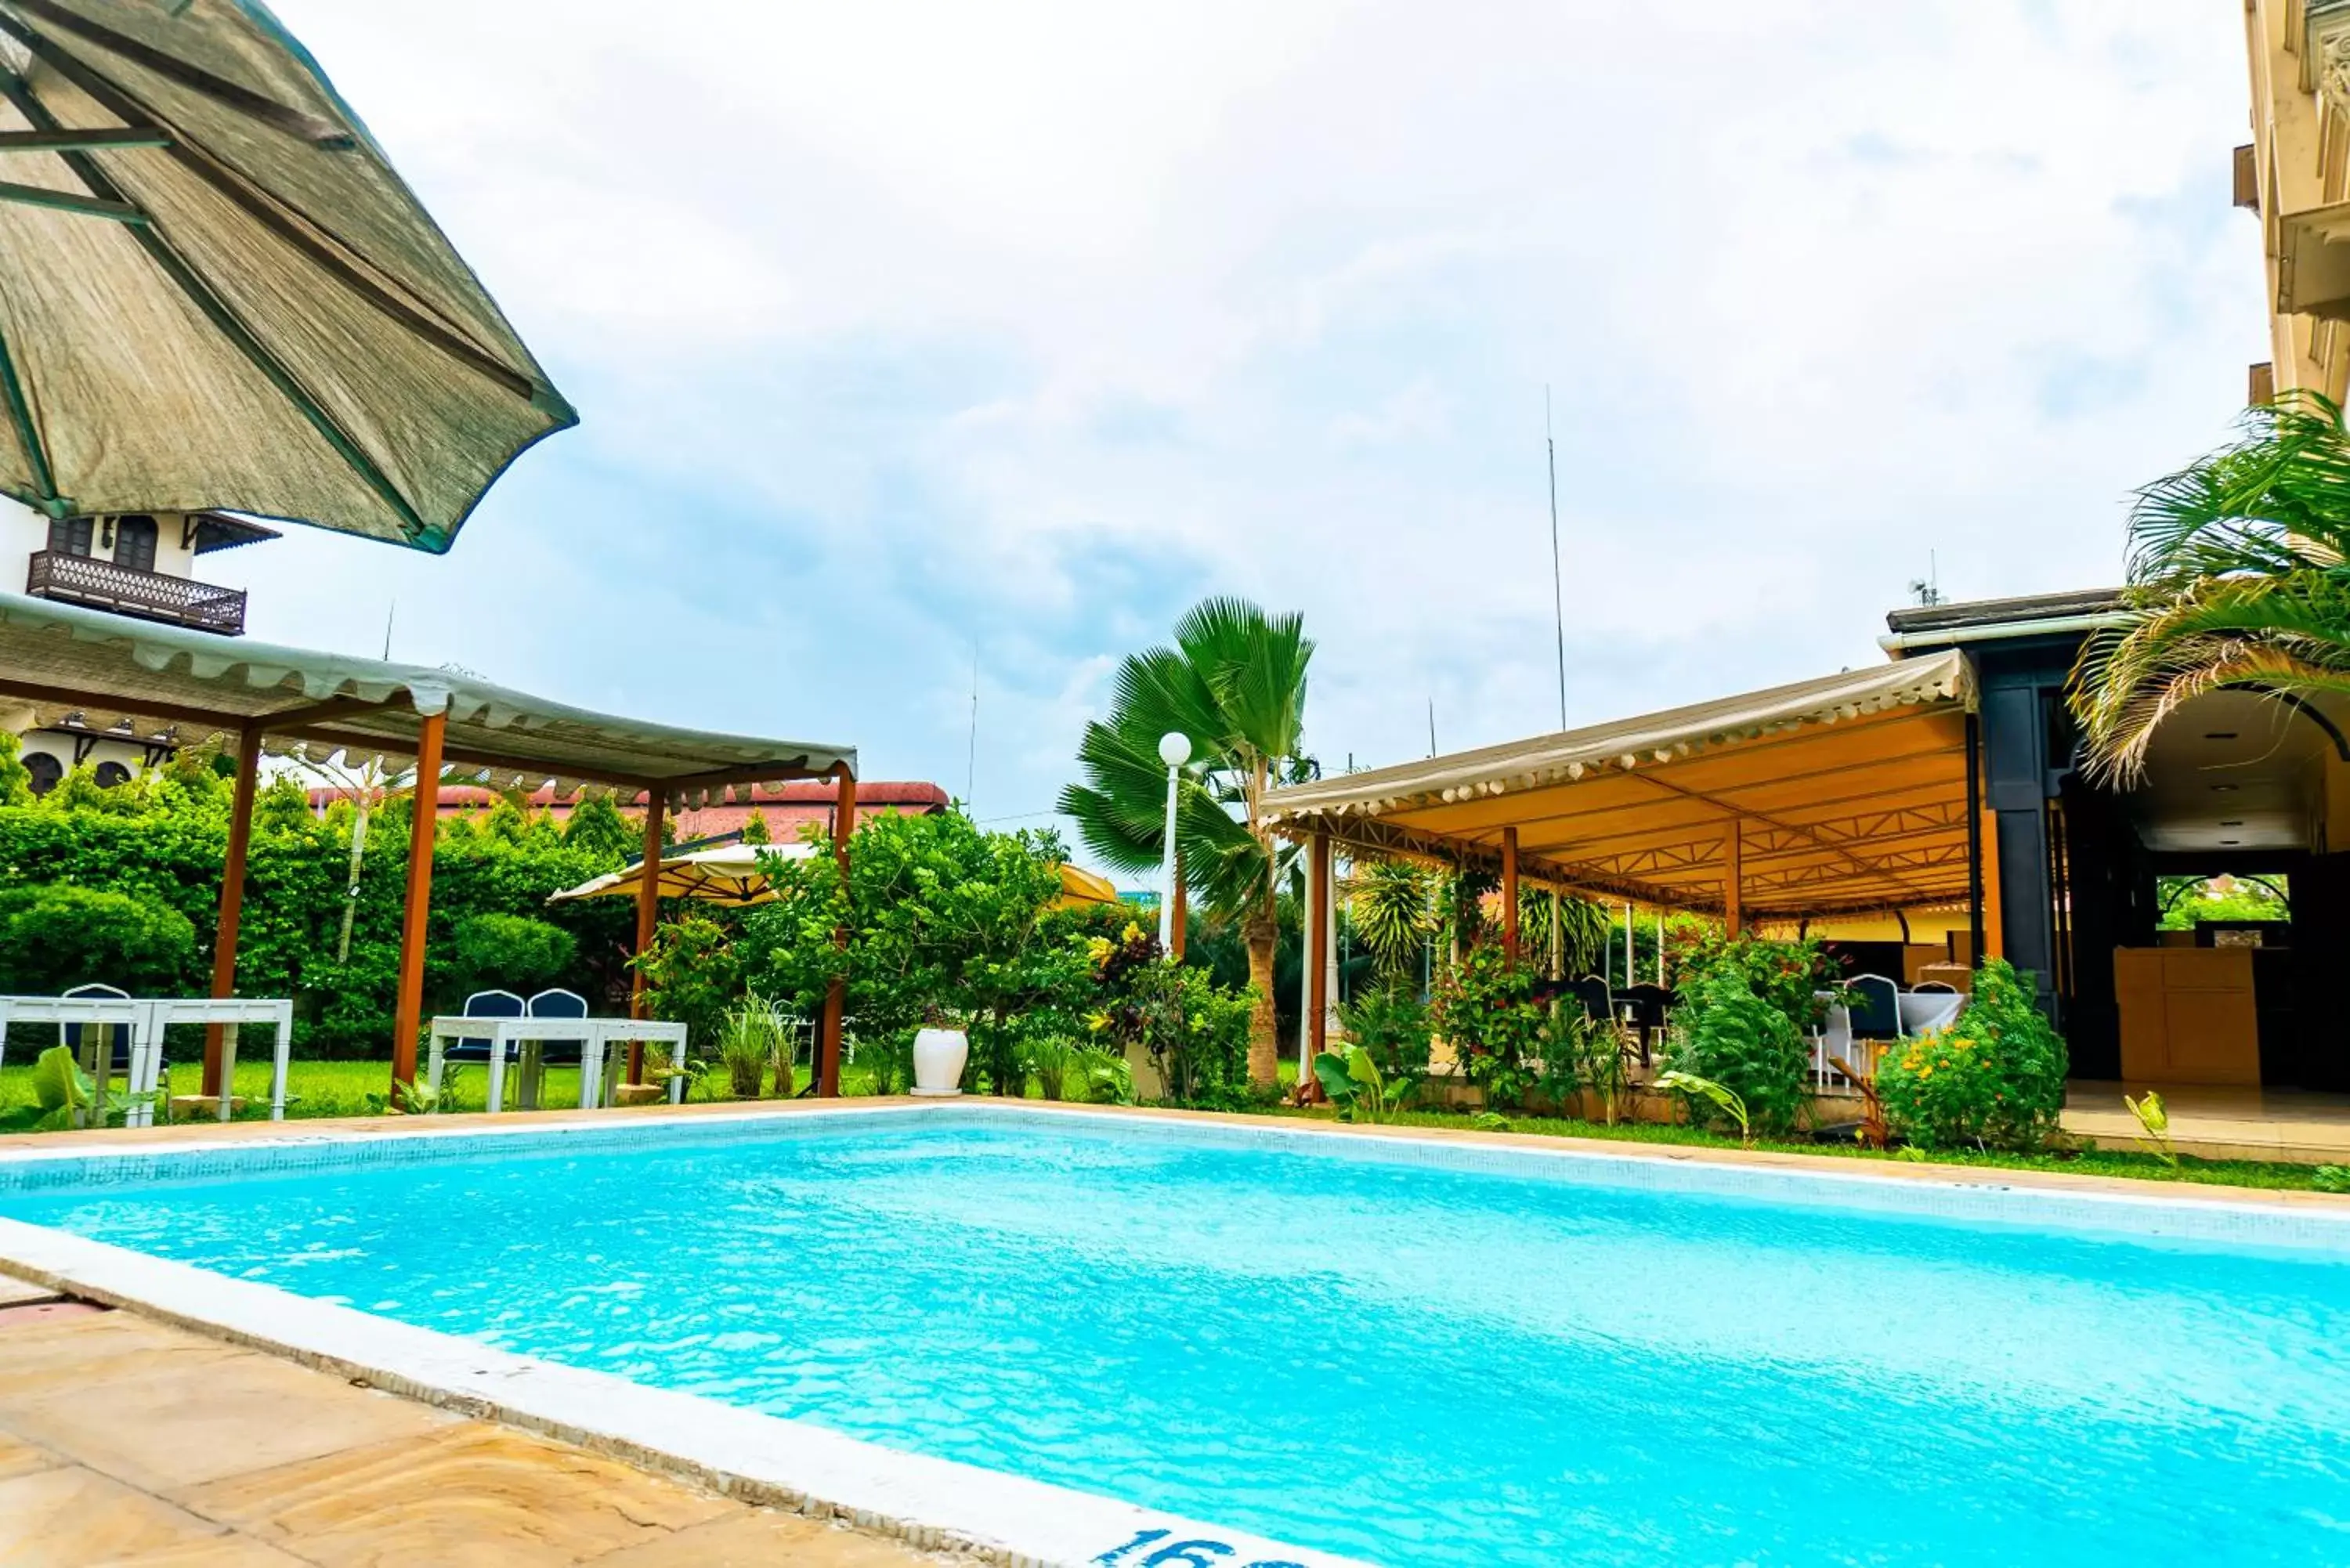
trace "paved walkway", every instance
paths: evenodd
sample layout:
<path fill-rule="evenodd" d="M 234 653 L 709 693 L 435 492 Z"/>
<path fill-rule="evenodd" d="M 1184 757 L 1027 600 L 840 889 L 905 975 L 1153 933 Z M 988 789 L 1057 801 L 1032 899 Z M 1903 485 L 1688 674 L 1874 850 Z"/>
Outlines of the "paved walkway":
<path fill-rule="evenodd" d="M 822 1521 L 746 1506 L 563 1444 L 424 1406 L 125 1313 L 52 1299 L 40 1288 L 0 1276 L 0 1564 L 9 1568 L 405 1568 L 480 1564 L 484 1568 L 671 1568 L 674 1565 L 805 1564 L 812 1568 L 898 1568 L 949 1561 Z"/>
<path fill-rule="evenodd" d="M 2284 1089 L 2182 1085 L 2158 1087 L 2169 1118 L 2171 1139 L 2178 1149 L 2203 1158 L 2350 1164 L 2350 1096 Z M 2146 1086 L 2076 1080 L 2069 1085 L 2062 1126 L 2070 1134 L 2095 1138 L 2103 1148 L 2147 1147 L 2139 1124 L 2123 1103 L 2123 1094 L 2144 1095 Z"/>

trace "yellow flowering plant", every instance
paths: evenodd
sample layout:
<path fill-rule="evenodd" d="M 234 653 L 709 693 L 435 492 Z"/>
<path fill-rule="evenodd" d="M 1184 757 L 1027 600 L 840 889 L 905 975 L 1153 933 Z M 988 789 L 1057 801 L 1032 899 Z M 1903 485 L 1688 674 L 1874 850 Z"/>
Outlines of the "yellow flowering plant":
<path fill-rule="evenodd" d="M 1878 1066 L 1875 1087 L 1891 1130 L 1919 1147 L 2035 1149 L 2044 1146 L 2061 1114 L 2067 1062 L 2064 1044 L 2037 1006 L 2028 980 L 2001 960 L 1990 960 L 1975 972 L 1975 992 L 1963 1012 L 1948 1025 L 1896 1044 Z"/>

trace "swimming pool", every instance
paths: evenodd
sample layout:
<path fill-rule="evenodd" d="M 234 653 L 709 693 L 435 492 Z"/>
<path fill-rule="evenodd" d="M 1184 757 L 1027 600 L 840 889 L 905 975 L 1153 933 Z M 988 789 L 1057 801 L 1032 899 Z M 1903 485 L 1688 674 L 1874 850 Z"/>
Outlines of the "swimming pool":
<path fill-rule="evenodd" d="M 0 1214 L 544 1358 L 796 1419 L 908 1451 L 1037 1479 L 1365 1560 L 1394 1563 L 2308 1563 L 2350 1560 L 2350 1228 L 2232 1207 L 2058 1199 L 1860 1178 L 1784 1177 L 1656 1160 L 1555 1158 L 1449 1145 L 960 1108 L 634 1131 L 633 1137 L 380 1139 L 276 1153 L 0 1163 Z"/>

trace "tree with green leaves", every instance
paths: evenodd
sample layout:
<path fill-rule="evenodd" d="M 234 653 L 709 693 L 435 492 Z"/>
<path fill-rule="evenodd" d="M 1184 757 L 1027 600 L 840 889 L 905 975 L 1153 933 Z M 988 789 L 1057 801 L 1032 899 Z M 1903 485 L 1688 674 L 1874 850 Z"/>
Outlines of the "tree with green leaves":
<path fill-rule="evenodd" d="M 847 887 L 827 843 L 809 857 L 764 861 L 776 898 L 747 915 L 743 939 L 753 986 L 813 1017 L 835 977 L 845 981 L 847 1011 L 862 1041 L 901 1044 L 932 1010 L 952 1018 L 971 1032 L 973 1066 L 1002 1094 L 1024 1089 L 1027 1037 L 1035 1029 L 1075 1030 L 1066 995 L 1085 983 L 1087 961 L 1074 930 L 1060 932 L 1047 917 L 1061 889 L 1059 867 L 1066 857 L 1050 832 L 986 833 L 958 811 L 921 815 L 882 813 L 861 820 L 851 839 Z M 849 932 L 846 947 L 836 944 L 836 930 Z"/>
<path fill-rule="evenodd" d="M 2142 776 L 2147 749 L 2159 725 L 2181 705 L 2208 691 L 2228 688 L 2259 691 L 2282 699 L 2350 694 L 2350 434 L 2341 407 L 2318 395 L 2297 391 L 2244 414 L 2242 439 L 2141 490 L 2132 514 L 2127 624 L 2100 632 L 2086 643 L 2074 675 L 2071 701 L 2087 743 L 2092 774 L 2123 784 Z"/>
<path fill-rule="evenodd" d="M 1254 1004 L 1249 1052 L 1250 1076 L 1260 1086 L 1277 1083 L 1279 1054 L 1274 998 L 1278 894 L 1294 869 L 1295 850 L 1282 845 L 1264 818 L 1265 797 L 1275 786 L 1310 779 L 1317 770 L 1303 751 L 1302 733 L 1308 669 L 1314 649 L 1297 614 L 1273 616 L 1246 600 L 1216 597 L 1195 606 L 1178 621 L 1173 643 L 1128 656 L 1117 673 L 1110 713 L 1087 726 L 1077 755 L 1084 778 L 1064 790 L 1059 804 L 1092 853 L 1115 870 L 1135 874 L 1157 868 L 1164 860 L 1167 772 L 1157 753 L 1162 735 L 1180 732 L 1191 744 L 1178 798 L 1176 847 L 1182 882 L 1217 919 L 1237 923 L 1247 948 Z"/>
<path fill-rule="evenodd" d="M 0 729 L 0 806 L 26 805 L 33 799 L 30 771 L 21 761 L 21 740 L 16 733 Z"/>

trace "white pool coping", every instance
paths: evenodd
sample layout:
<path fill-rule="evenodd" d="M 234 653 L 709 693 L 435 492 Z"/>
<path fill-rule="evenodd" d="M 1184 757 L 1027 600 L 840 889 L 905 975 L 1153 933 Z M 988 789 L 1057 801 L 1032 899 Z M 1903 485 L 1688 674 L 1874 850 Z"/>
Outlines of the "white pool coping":
<path fill-rule="evenodd" d="M 0 1271 L 459 1411 L 548 1435 L 752 1501 L 836 1515 L 919 1546 L 1034 1568 L 1363 1568 L 1356 1562 L 1023 1477 L 887 1448 L 816 1426 L 547 1361 L 26 1222 L 0 1218 Z M 2350 1258 L 2350 1205 L 2297 1206 L 2054 1189 L 1977 1178 L 1847 1169 L 1794 1170 L 1534 1143 L 1501 1145 L 1278 1122 L 1191 1121 L 1111 1112 L 995 1106 L 978 1100 L 920 1106 L 854 1104 L 733 1116 L 400 1127 L 247 1140 L 230 1137 L 107 1148 L 82 1143 L 0 1149 L 0 1189 L 51 1190 L 230 1174 L 460 1158 L 484 1141 L 523 1139 L 549 1153 L 784 1137 L 849 1117 L 1006 1116 L 1035 1124 L 1066 1118 L 1132 1136 L 1519 1175 L 1548 1173 L 1615 1186 L 2205 1243 L 2314 1251 Z"/>

